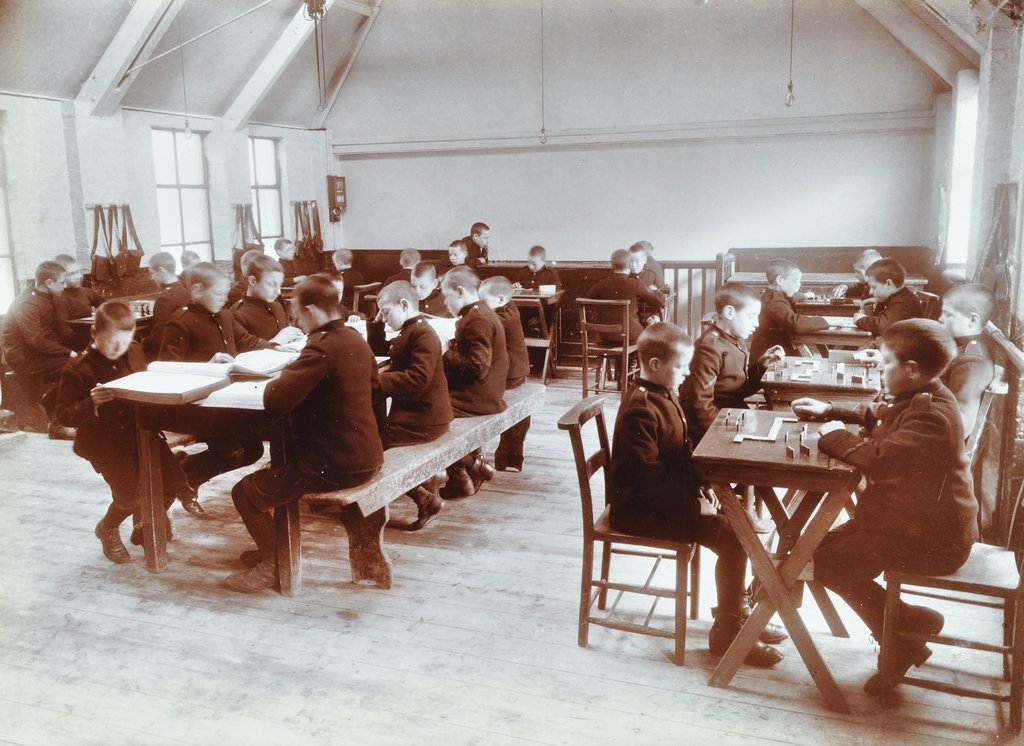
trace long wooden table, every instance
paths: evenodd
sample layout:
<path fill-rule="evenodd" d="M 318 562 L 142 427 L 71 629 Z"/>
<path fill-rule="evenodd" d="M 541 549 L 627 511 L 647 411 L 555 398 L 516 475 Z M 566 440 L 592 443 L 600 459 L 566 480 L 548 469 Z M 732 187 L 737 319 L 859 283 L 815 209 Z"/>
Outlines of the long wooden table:
<path fill-rule="evenodd" d="M 693 453 L 695 466 L 718 500 L 747 555 L 760 588 L 752 614 L 712 674 L 709 684 L 726 688 L 774 613 L 778 612 L 810 674 L 830 709 L 846 713 L 850 709 L 802 620 L 794 597 L 799 595 L 800 577 L 812 555 L 848 501 L 859 480 L 859 473 L 850 466 L 817 452 L 817 435 L 811 435 L 806 442 L 809 455 L 787 456 L 786 433 L 799 450 L 799 433 L 804 423 L 782 422 L 776 437 L 770 440 L 734 442 L 738 435 L 767 435 L 781 412 L 726 409 L 722 410 Z M 780 536 L 774 557 L 761 542 L 732 484 L 753 485 L 774 519 Z M 836 612 L 821 585 L 807 584 L 835 634 L 837 620 L 829 617 Z M 786 499 L 780 499 L 774 488 L 788 489 Z M 739 431 L 733 424 L 742 416 Z"/>

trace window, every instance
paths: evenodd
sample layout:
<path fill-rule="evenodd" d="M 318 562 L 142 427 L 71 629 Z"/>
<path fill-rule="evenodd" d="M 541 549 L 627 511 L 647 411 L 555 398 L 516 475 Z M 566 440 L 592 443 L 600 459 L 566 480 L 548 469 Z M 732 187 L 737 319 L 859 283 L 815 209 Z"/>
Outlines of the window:
<path fill-rule="evenodd" d="M 277 156 L 277 142 L 271 138 L 249 137 L 250 184 L 254 216 L 259 233 L 263 239 L 273 239 L 283 236 L 282 219 L 281 185 Z"/>
<path fill-rule="evenodd" d="M 211 261 L 213 257 L 208 189 L 203 137 L 196 133 L 190 135 L 178 130 L 152 129 L 152 139 L 162 251 L 168 251 L 179 260 L 182 250 L 189 249 L 195 251 L 203 261 Z"/>
<path fill-rule="evenodd" d="M 17 295 L 18 289 L 18 284 L 14 266 L 8 221 L 6 169 L 4 157 L 3 139 L 4 125 L 3 113 L 0 111 L 0 314 L 4 314 Z"/>
<path fill-rule="evenodd" d="M 979 104 L 979 87 L 977 71 L 965 70 L 958 73 L 953 99 L 954 132 L 953 136 L 951 180 L 948 195 L 948 220 L 946 240 L 946 264 L 951 267 L 964 268 L 968 261 L 973 193 L 973 177 L 975 166 L 975 153 L 977 146 L 977 128 Z"/>

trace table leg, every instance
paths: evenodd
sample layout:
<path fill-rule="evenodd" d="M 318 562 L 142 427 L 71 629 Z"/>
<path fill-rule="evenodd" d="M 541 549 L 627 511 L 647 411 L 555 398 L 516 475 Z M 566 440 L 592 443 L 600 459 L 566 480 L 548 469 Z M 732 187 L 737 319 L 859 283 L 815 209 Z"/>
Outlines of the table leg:
<path fill-rule="evenodd" d="M 388 506 L 383 507 L 367 516 L 363 516 L 356 505 L 351 505 L 342 510 L 341 519 L 348 533 L 350 565 L 354 582 L 369 582 L 389 590 L 392 586 L 392 565 L 383 545 L 384 528 L 388 520 Z"/>
<path fill-rule="evenodd" d="M 136 423 L 138 458 L 138 487 L 142 520 L 143 543 L 147 569 L 151 572 L 160 572 L 167 567 L 166 534 L 166 522 L 163 518 L 165 512 L 160 458 L 158 448 L 160 436 L 158 432 L 150 430 L 144 427 L 137 412 Z"/>
<path fill-rule="evenodd" d="M 846 496 L 839 493 L 829 493 L 819 510 L 782 564 L 777 568 L 750 525 L 736 495 L 729 485 L 720 483 L 711 485 L 750 561 L 752 569 L 761 581 L 768 598 L 759 602 L 737 637 L 717 666 L 709 681 L 712 686 L 726 687 L 776 610 L 786 626 L 796 647 L 829 708 L 839 712 L 849 712 L 849 707 L 813 642 L 790 596 L 789 589 L 842 508 Z"/>
<path fill-rule="evenodd" d="M 282 595 L 290 597 L 297 595 L 301 591 L 302 581 L 301 552 L 301 531 L 299 513 L 299 500 L 295 500 L 274 510 L 277 544 L 277 567 L 280 590 Z"/>

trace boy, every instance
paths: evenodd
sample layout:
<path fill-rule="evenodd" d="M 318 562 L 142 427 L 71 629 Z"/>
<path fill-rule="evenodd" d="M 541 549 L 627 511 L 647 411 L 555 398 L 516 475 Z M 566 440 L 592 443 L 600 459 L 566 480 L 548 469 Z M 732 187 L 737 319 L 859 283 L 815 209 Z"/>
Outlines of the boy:
<path fill-rule="evenodd" d="M 351 307 L 353 299 L 355 286 L 364 284 L 364 278 L 361 272 L 352 268 L 352 264 L 354 260 L 354 255 L 352 251 L 347 249 L 338 249 L 332 255 L 332 262 L 337 276 L 341 278 L 344 283 L 343 300 Z"/>
<path fill-rule="evenodd" d="M 76 258 L 67 254 L 60 254 L 53 260 L 64 268 L 65 274 L 65 288 L 59 297 L 61 305 L 65 312 L 64 319 L 80 319 L 90 316 L 95 308 L 103 302 L 103 298 L 96 291 L 82 286 L 83 272 Z"/>
<path fill-rule="evenodd" d="M 378 314 L 376 319 L 368 324 L 368 340 L 375 354 L 387 354 L 390 358 L 390 369 L 378 374 L 379 394 L 392 400 L 381 435 L 384 448 L 436 440 L 448 430 L 453 417 L 442 357 L 441 343 L 435 331 L 419 312 L 416 292 L 408 282 L 398 281 L 387 285 L 378 294 Z M 441 479 L 431 480 L 407 493 L 418 507 L 418 520 L 403 528 L 418 530 L 443 508 L 443 501 L 436 492 Z M 388 343 L 384 335 L 384 324 L 399 334 Z"/>
<path fill-rule="evenodd" d="M 614 529 L 644 537 L 701 543 L 719 555 L 715 571 L 718 600 L 716 618 L 708 636 L 712 654 L 722 656 L 739 632 L 744 620 L 743 604 L 746 557 L 725 516 L 701 514 L 699 498 L 700 479 L 692 465 L 692 449 L 686 422 L 675 394 L 685 375 L 694 349 L 688 336 L 673 324 L 658 322 L 645 329 L 637 342 L 640 377 L 624 394 L 617 414 L 609 472 L 610 524 Z M 783 658 L 777 649 L 758 642 L 744 661 L 753 666 L 772 667 Z M 762 635 L 762 640 L 782 641 L 786 635 L 771 625 Z"/>
<path fill-rule="evenodd" d="M 420 312 L 430 316 L 445 318 L 452 318 L 440 288 L 435 265 L 430 262 L 422 261 L 417 263 L 413 270 L 411 282 L 419 300 L 419 308 Z"/>
<path fill-rule="evenodd" d="M 62 323 L 62 310 L 57 307 L 58 299 L 65 286 L 65 270 L 59 263 L 44 260 L 36 269 L 34 286 L 18 297 L 8 310 L 2 332 L 2 346 L 5 360 L 18 377 L 18 382 L 30 397 L 42 404 L 49 415 L 53 410 L 53 397 L 63 369 L 78 353 L 69 347 L 66 335 L 66 324 Z M 51 437 L 57 438 L 71 435 L 51 421 L 49 429 Z"/>
<path fill-rule="evenodd" d="M 401 270 L 397 273 L 389 277 L 384 283 L 385 286 L 397 281 L 403 281 L 411 283 L 413 270 L 421 260 L 421 255 L 419 251 L 413 248 L 405 248 L 400 254 L 400 264 Z"/>
<path fill-rule="evenodd" d="M 501 275 L 485 279 L 480 285 L 480 297 L 497 315 L 504 331 L 508 360 L 505 390 L 513 389 L 523 384 L 530 371 L 530 362 L 518 308 L 510 302 L 514 291 L 511 282 Z M 524 458 L 524 442 L 532 420 L 528 417 L 501 433 L 499 444 L 494 455 L 494 467 L 501 472 L 511 469 L 522 473 Z"/>
<path fill-rule="evenodd" d="M 145 369 L 146 360 L 140 346 L 133 342 L 135 322 L 130 308 L 124 302 L 105 302 L 97 309 L 92 329 L 93 343 L 89 350 L 73 361 L 62 371 L 56 414 L 58 421 L 67 426 L 77 428 L 73 449 L 76 454 L 90 462 L 94 470 L 102 476 L 111 489 L 112 501 L 95 529 L 95 535 L 100 539 L 104 555 L 114 563 L 127 563 L 131 558 L 119 535 L 120 524 L 139 509 L 138 484 L 138 450 L 134 409 L 129 403 L 117 400 L 102 384 Z M 183 472 L 161 435 L 159 443 L 159 466 L 163 485 L 165 511 L 179 498 L 184 503 L 195 499 Z M 132 544 L 141 544 L 141 524 L 137 523 L 132 532 Z"/>
<path fill-rule="evenodd" d="M 877 301 L 870 316 L 860 311 L 853 317 L 857 328 L 871 332 L 873 336 L 878 337 L 892 324 L 902 320 L 921 317 L 923 312 L 920 302 L 912 291 L 904 286 L 905 278 L 905 270 L 899 262 L 893 259 L 881 259 L 870 265 L 866 271 L 866 279 L 871 296 Z"/>
<path fill-rule="evenodd" d="M 535 245 L 529 250 L 527 266 L 521 269 L 517 277 L 517 284 L 521 289 L 533 291 L 537 291 L 541 285 L 552 285 L 561 290 L 562 285 L 557 272 L 554 268 L 546 265 L 546 251 L 543 246 Z"/>
<path fill-rule="evenodd" d="M 469 235 L 461 239 L 461 243 L 466 247 L 467 254 L 464 263 L 471 267 L 476 267 L 479 263 L 487 264 L 489 257 L 489 242 L 490 230 L 489 226 L 481 222 L 476 222 L 471 227 Z"/>
<path fill-rule="evenodd" d="M 957 356 L 940 378 L 956 397 L 961 412 L 965 437 L 969 437 L 974 428 L 982 394 L 994 378 L 994 367 L 991 355 L 981 335 L 995 308 L 995 297 L 991 290 L 984 285 L 974 284 L 963 284 L 952 287 L 943 297 L 940 321 L 953 336 L 957 347 Z"/>
<path fill-rule="evenodd" d="M 442 355 L 453 412 L 456 417 L 468 417 L 505 411 L 503 398 L 509 363 L 504 331 L 497 316 L 479 297 L 480 280 L 475 271 L 468 267 L 457 267 L 445 275 L 442 281 L 442 292 L 449 310 L 458 319 L 450 348 Z M 462 497 L 475 494 L 483 482 L 493 478 L 494 468 L 485 462 L 479 448 L 449 468 L 448 482 L 441 492 L 442 497 Z"/>
<path fill-rule="evenodd" d="M 761 357 L 752 359 L 746 341 L 758 326 L 762 303 L 753 289 L 740 283 L 726 283 L 715 295 L 716 316 L 714 322 L 695 344 L 689 375 L 682 389 L 682 404 L 694 443 L 698 443 L 722 408 L 747 408 L 744 399 L 760 389 L 761 381 L 768 365 L 783 358 L 785 352 L 777 345 L 765 351 Z"/>
<path fill-rule="evenodd" d="M 357 332 L 346 326 L 336 289 L 330 279 L 314 276 L 299 284 L 292 298 L 292 311 L 309 340 L 297 359 L 265 387 L 264 405 L 269 414 L 291 413 L 292 435 L 289 463 L 280 467 L 261 469 L 242 478 L 232 489 L 232 501 L 259 550 L 259 561 L 250 569 L 227 577 L 227 586 L 239 592 L 253 592 L 272 587 L 276 581 L 276 540 L 273 508 L 291 503 L 304 493 L 334 490 L 363 484 L 375 475 L 383 461 L 383 449 L 373 408 L 373 389 L 377 382 L 377 365 L 371 349 Z"/>
<path fill-rule="evenodd" d="M 787 355 L 796 355 L 797 351 L 792 335 L 829 328 L 829 324 L 822 316 L 806 316 L 798 313 L 794 299 L 801 287 L 802 273 L 796 264 L 782 258 L 770 261 L 765 272 L 769 287 L 761 294 L 761 310 L 758 327 L 751 338 L 750 354 L 753 359 L 758 359 L 770 347 L 781 345 Z"/>
<path fill-rule="evenodd" d="M 644 244 L 648 242 L 641 242 L 631 246 L 628 250 L 630 263 L 629 268 L 630 274 L 639 284 L 641 288 L 655 293 L 659 292 L 662 285 L 656 272 L 648 267 L 649 256 Z"/>
<path fill-rule="evenodd" d="M 190 268 L 190 278 L 193 283 L 190 302 L 187 306 L 174 312 L 164 328 L 158 359 L 167 361 L 218 362 L 232 359 L 238 352 L 275 347 L 279 340 L 266 341 L 256 337 L 234 322 L 232 315 L 224 306 L 228 289 L 228 279 L 212 263 L 200 263 Z M 184 457 L 183 466 L 191 487 L 196 490 L 205 482 L 218 474 L 254 463 L 263 455 L 263 442 L 258 436 L 247 435 L 240 438 L 202 437 L 209 450 Z M 196 499 L 182 505 L 191 514 L 201 516 L 205 512 Z M 283 341 L 291 341 L 290 330 L 286 336 Z"/>
<path fill-rule="evenodd" d="M 249 287 L 250 266 L 253 260 L 260 256 L 265 256 L 261 250 L 253 249 L 244 252 L 239 258 L 238 265 L 238 280 L 232 284 L 229 290 L 227 300 L 227 306 L 232 306 L 245 296 Z"/>
<path fill-rule="evenodd" d="M 863 301 L 871 297 L 871 293 L 867 283 L 866 270 L 873 263 L 883 258 L 876 249 L 864 249 L 854 261 L 853 266 L 857 281 L 854 285 L 848 287 L 844 285 L 838 286 L 834 292 L 832 297 L 844 297 L 852 300 Z"/>
<path fill-rule="evenodd" d="M 189 269 L 200 262 L 200 257 L 197 252 L 185 249 L 180 256 L 180 260 L 183 272 Z"/>
<path fill-rule="evenodd" d="M 635 249 L 642 249 L 645 253 L 647 258 L 643 267 L 650 272 L 653 277 L 653 285 L 660 289 L 665 287 L 664 275 L 664 271 L 660 264 L 654 257 L 654 249 L 652 244 L 648 241 L 639 241 L 629 248 L 631 252 Z"/>
<path fill-rule="evenodd" d="M 464 266 L 471 266 L 467 263 L 469 250 L 464 240 L 459 239 L 451 242 L 448 252 L 448 259 L 446 263 L 438 273 L 442 276 L 455 267 Z"/>
<path fill-rule="evenodd" d="M 611 275 L 600 281 L 588 290 L 586 298 L 604 300 L 628 300 L 630 305 L 629 314 L 629 336 L 631 341 L 638 338 L 643 327 L 639 315 L 640 303 L 659 309 L 663 300 L 658 293 L 640 287 L 634 278 L 630 277 L 630 254 L 626 250 L 618 249 L 611 254 Z M 618 323 L 621 317 L 619 309 L 613 309 L 601 316 L 602 323 Z"/>
<path fill-rule="evenodd" d="M 246 294 L 230 308 L 235 324 L 254 336 L 264 340 L 271 340 L 289 326 L 289 320 L 280 298 L 280 289 L 284 276 L 283 269 L 278 261 L 269 256 L 260 254 L 248 262 L 246 278 L 247 287 Z"/>
<path fill-rule="evenodd" d="M 961 418 L 955 397 L 937 378 L 955 357 L 956 345 L 949 331 L 936 321 L 915 319 L 893 323 L 882 334 L 880 348 L 884 386 L 893 399 L 891 404 L 824 403 L 807 397 L 793 402 L 793 412 L 803 419 L 830 420 L 820 427 L 819 450 L 858 468 L 867 480 L 867 488 L 860 493 L 855 517 L 827 535 L 813 556 L 815 579 L 840 595 L 863 620 L 877 641 L 882 639 L 886 592 L 874 579 L 887 569 L 942 575 L 954 572 L 965 562 L 978 535 L 976 517 L 978 509 L 963 448 L 964 437 Z M 943 616 L 930 608 L 899 604 L 899 628 L 907 632 L 933 635 L 941 632 Z M 911 665 L 920 666 L 931 654 L 924 642 L 900 640 L 896 653 L 896 672 L 902 676 Z M 873 676 L 864 686 L 871 695 L 879 692 L 879 676 Z M 858 424 L 868 432 L 863 436 L 847 432 L 842 423 Z"/>
<path fill-rule="evenodd" d="M 175 273 L 176 264 L 173 255 L 167 252 L 158 252 L 149 259 L 148 268 L 151 279 L 162 289 L 154 303 L 153 310 L 153 321 L 148 334 L 143 342 L 143 348 L 148 360 L 154 360 L 158 354 L 164 328 L 172 313 L 188 304 L 191 298 L 190 288 L 181 281 Z"/>
<path fill-rule="evenodd" d="M 284 286 L 291 286 L 307 278 L 305 275 L 294 275 L 294 262 L 296 250 L 294 243 L 290 240 L 282 237 L 275 240 L 274 246 L 274 250 L 279 262 L 282 266 L 285 275 L 284 282 Z"/>

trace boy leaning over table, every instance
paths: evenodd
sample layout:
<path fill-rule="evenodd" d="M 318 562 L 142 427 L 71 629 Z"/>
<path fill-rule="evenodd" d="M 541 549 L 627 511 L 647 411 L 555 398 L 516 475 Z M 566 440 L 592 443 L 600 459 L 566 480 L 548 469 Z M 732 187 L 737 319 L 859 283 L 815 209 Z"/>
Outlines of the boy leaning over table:
<path fill-rule="evenodd" d="M 829 420 L 819 428 L 819 450 L 859 469 L 868 483 L 860 494 L 855 518 L 828 533 L 813 556 L 815 579 L 842 597 L 863 620 L 877 641 L 882 638 L 886 591 L 875 580 L 885 569 L 940 575 L 949 574 L 964 564 L 978 535 L 977 508 L 964 449 L 963 424 L 955 396 L 938 379 L 957 353 L 953 336 L 938 321 L 911 319 L 893 323 L 880 337 L 882 379 L 892 400 L 888 403 L 826 403 L 804 397 L 793 402 L 793 411 L 802 419 Z M 936 610 L 900 602 L 899 623 L 901 631 L 933 635 L 940 633 L 945 620 Z M 896 655 L 896 672 L 902 676 L 910 667 L 923 665 L 932 652 L 923 642 L 899 640 Z M 865 691 L 875 696 L 880 692 L 880 677 L 874 674 L 865 684 Z M 844 422 L 863 426 L 860 436 L 846 431 Z"/>

